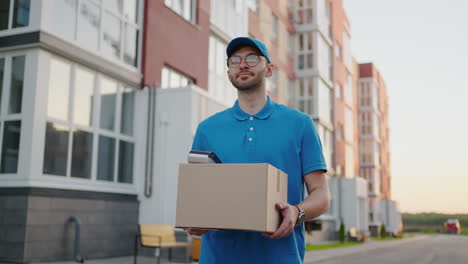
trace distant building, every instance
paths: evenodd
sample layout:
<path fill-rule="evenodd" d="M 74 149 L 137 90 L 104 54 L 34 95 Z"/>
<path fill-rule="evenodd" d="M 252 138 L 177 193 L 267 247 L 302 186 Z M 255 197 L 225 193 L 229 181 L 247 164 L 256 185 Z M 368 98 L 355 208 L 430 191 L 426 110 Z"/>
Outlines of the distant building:
<path fill-rule="evenodd" d="M 391 200 L 391 185 L 390 162 L 389 137 L 388 102 L 387 88 L 383 78 L 373 63 L 359 64 L 359 81 L 358 90 L 359 112 L 359 132 L 360 144 L 359 148 L 360 158 L 360 174 L 368 181 L 369 203 L 369 226 L 371 234 L 377 236 L 381 225 L 385 223 L 387 231 L 401 231 L 399 224 L 401 220 L 396 203 Z"/>

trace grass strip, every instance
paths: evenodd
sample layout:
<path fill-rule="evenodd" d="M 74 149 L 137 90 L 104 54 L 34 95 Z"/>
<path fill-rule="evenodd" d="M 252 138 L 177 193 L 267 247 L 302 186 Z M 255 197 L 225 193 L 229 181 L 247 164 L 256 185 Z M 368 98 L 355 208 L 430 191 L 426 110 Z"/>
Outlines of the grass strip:
<path fill-rule="evenodd" d="M 403 238 L 389 237 L 382 238 L 380 237 L 371 237 L 371 240 L 378 241 L 384 241 L 399 240 Z"/>
<path fill-rule="evenodd" d="M 346 242 L 342 243 L 338 242 L 337 243 L 323 244 L 317 245 L 313 245 L 307 244 L 306 247 L 306 251 L 321 250 L 335 248 L 351 246 L 360 245 L 363 243 L 357 242 Z"/>

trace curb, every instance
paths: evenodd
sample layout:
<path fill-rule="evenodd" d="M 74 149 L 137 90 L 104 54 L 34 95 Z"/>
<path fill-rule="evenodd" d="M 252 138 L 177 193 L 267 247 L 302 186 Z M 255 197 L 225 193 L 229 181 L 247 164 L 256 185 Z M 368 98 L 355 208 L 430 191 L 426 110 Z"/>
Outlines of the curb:
<path fill-rule="evenodd" d="M 403 239 L 400 241 L 395 242 L 397 243 L 387 243 L 392 241 L 384 242 L 375 242 L 378 243 L 383 243 L 372 247 L 368 246 L 367 248 L 360 248 L 350 252 L 338 253 L 334 255 L 317 257 L 317 259 L 309 259 L 311 260 L 304 259 L 304 264 L 308 264 L 323 263 L 323 262 L 341 258 L 359 254 L 363 253 L 367 253 L 376 250 L 381 249 L 388 248 L 404 244 L 410 242 L 412 242 L 428 238 L 428 236 L 421 235 L 421 236 L 412 237 L 412 238 Z"/>

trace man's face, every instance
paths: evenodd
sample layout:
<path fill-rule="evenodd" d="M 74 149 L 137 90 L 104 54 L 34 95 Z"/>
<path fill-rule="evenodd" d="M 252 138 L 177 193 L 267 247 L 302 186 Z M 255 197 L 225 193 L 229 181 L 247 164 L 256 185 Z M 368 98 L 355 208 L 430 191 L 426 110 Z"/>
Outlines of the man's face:
<path fill-rule="evenodd" d="M 258 89 L 265 82 L 265 78 L 271 76 L 273 66 L 270 64 L 268 64 L 266 58 L 262 56 L 260 56 L 260 62 L 256 65 L 252 67 L 247 64 L 246 59 L 248 55 L 262 55 L 259 51 L 252 47 L 247 46 L 241 48 L 233 53 L 230 57 L 237 56 L 242 58 L 241 62 L 238 66 L 234 67 L 229 67 L 227 72 L 229 79 L 233 85 L 235 87 L 240 91 L 253 91 Z"/>

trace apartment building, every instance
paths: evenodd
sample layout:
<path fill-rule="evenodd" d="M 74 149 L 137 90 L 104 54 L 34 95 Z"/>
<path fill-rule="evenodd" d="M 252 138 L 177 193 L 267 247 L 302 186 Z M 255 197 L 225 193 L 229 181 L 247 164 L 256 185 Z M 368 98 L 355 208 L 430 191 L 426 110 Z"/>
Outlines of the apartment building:
<path fill-rule="evenodd" d="M 341 0 L 299 0 L 291 2 L 290 8 L 296 32 L 295 47 L 296 80 L 294 89 L 291 93 L 290 105 L 312 116 L 321 137 L 325 155 L 329 169 L 327 174 L 331 193 L 331 207 L 328 213 L 320 217 L 322 230 L 312 232 L 315 240 L 335 239 L 340 223 L 344 221 L 347 229 L 353 227 L 361 231 L 367 231 L 367 221 L 365 180 L 358 176 L 359 164 L 357 156 L 358 152 L 356 78 L 358 71 L 357 66 L 351 54 L 350 43 L 351 36 L 349 22 L 344 11 Z"/>
<path fill-rule="evenodd" d="M 378 235 L 381 225 L 384 223 L 389 231 L 401 231 L 400 223 L 401 219 L 396 202 L 391 200 L 391 185 L 390 162 L 389 139 L 388 100 L 386 84 L 382 76 L 373 63 L 359 64 L 359 83 L 358 87 L 359 115 L 359 139 L 360 144 L 359 148 L 361 169 L 360 174 L 367 179 L 369 196 L 368 202 L 369 212 L 369 229 L 372 235 Z"/>
<path fill-rule="evenodd" d="M 292 1 L 281 0 L 276 1 L 248 1 L 248 20 L 249 24 L 248 31 L 248 35 L 261 41 L 266 45 L 270 53 L 271 58 L 275 68 L 272 76 L 267 79 L 267 91 L 269 96 L 276 102 L 287 105 L 289 102 L 289 93 L 293 90 L 293 86 L 295 81 L 294 52 L 294 45 L 295 31 L 294 26 L 290 17 L 289 5 Z"/>
<path fill-rule="evenodd" d="M 138 221 L 137 183 L 144 167 L 142 132 L 144 121 L 138 113 L 145 112 L 142 102 L 141 48 L 143 28 L 143 1 L 113 1 L 81 0 L 55 1 L 3 0 L 0 4 L 0 77 L 1 104 L 0 117 L 2 146 L 0 156 L 0 214 L 3 220 L 0 226 L 0 261 L 23 262 L 56 260 L 73 258 L 73 240 L 76 222 L 71 221 L 72 216 L 78 217 L 82 226 L 81 238 L 87 242 L 81 244 L 81 249 L 89 258 L 131 254 L 134 235 Z"/>

